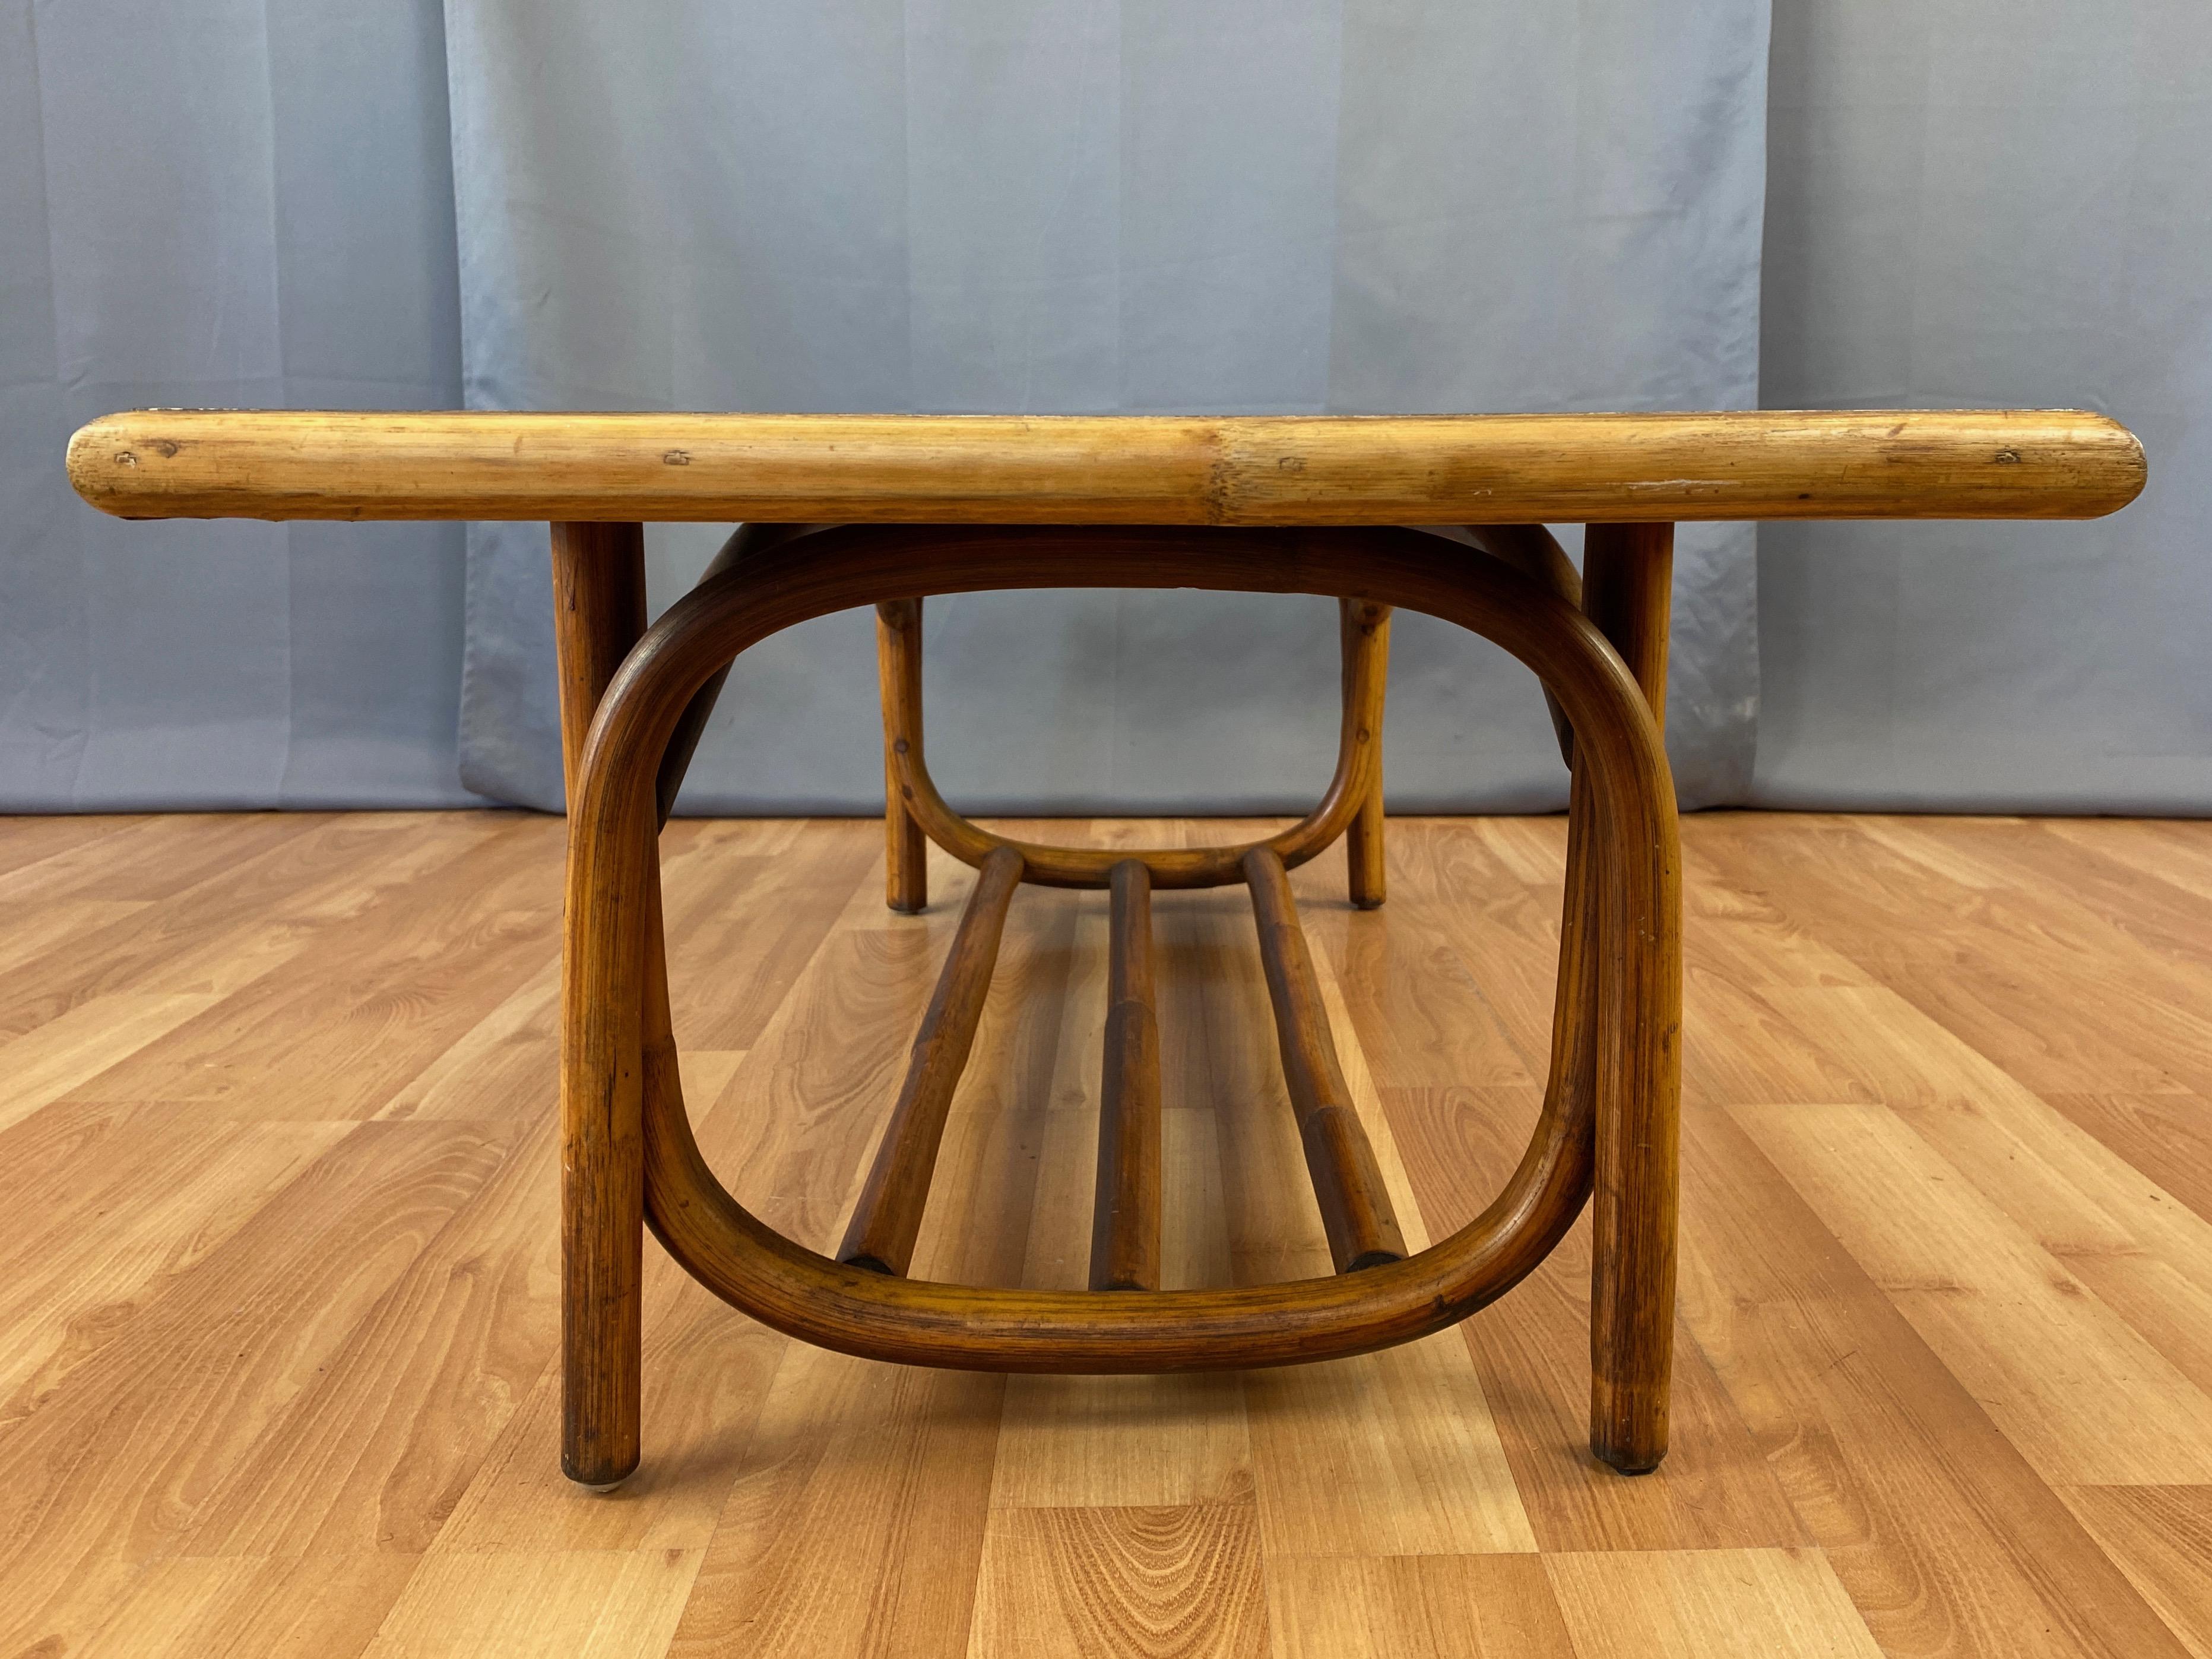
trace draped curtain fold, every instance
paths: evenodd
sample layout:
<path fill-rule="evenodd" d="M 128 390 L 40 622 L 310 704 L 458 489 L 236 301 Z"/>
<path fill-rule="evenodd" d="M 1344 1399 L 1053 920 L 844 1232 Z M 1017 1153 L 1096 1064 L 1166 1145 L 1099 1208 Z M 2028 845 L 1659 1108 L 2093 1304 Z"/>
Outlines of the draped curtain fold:
<path fill-rule="evenodd" d="M 814 8 L 711 0 L 379 0 L 338 13 L 298 0 L 198 0 L 150 13 L 110 0 L 0 0 L 0 805 L 15 809 L 561 802 L 543 526 L 119 525 L 74 501 L 58 466 L 66 432 L 92 414 L 137 404 L 623 409 L 1281 412 L 2078 403 L 2111 410 L 2142 431 L 2153 455 L 2146 499 L 2098 525 L 1683 526 L 1668 738 L 1684 803 L 2212 811 L 2212 692 L 2191 628 L 2212 599 L 2201 422 L 2211 395 L 2212 95 L 2203 84 L 2212 17 L 2197 0 L 1995 10 L 1955 0 L 1603 0 L 1517 9 L 1362 0 L 1048 0 L 1028 5 L 854 0 Z M 1334 741 L 1334 614 L 1320 600 L 1231 595 L 1046 592 L 931 601 L 925 631 L 937 771 L 976 811 L 1260 811 L 1299 807 L 1326 778 Z M 687 811 L 872 811 L 880 802 L 870 618 L 853 612 L 794 629 L 743 659 L 695 764 Z M 1387 759 L 1397 809 L 1547 810 L 1565 782 L 1535 689 L 1502 653 L 1424 617 L 1398 626 Z M 723 532 L 672 526 L 648 540 L 656 603 L 681 590 Z"/>
<path fill-rule="evenodd" d="M 460 343 L 442 17 L 434 0 L 335 8 L 306 0 L 201 0 L 156 9 L 112 0 L 0 0 L 0 810 L 31 811 L 468 805 L 457 770 L 456 691 L 462 670 L 462 531 L 450 525 L 121 523 L 85 508 L 69 490 L 61 460 L 69 432 L 98 414 L 135 406 L 447 406 L 459 398 Z"/>
<path fill-rule="evenodd" d="M 824 9 L 662 0 L 645 25 L 586 0 L 450 0 L 466 395 L 471 406 L 1067 412 L 1281 412 L 1752 406 L 1756 401 L 1766 0 L 1707 0 L 1660 14 L 1624 0 L 1574 9 L 1409 8 L 1369 0 L 1122 0 L 986 7 L 891 0 Z M 1285 811 L 1320 789 L 1335 746 L 1334 611 L 1322 601 L 1186 593 L 1047 592 L 950 598 L 925 606 L 926 677 L 940 779 L 963 804 L 1002 811 Z M 741 661 L 694 765 L 684 805 L 696 810 L 859 810 L 880 799 L 869 617 L 854 612 L 795 629 Z M 1499 651 L 1424 617 L 1396 629 L 1387 773 L 1395 805 L 1443 810 L 1557 808 L 1565 781 L 1534 687 Z M 480 792 L 551 807 L 560 803 L 542 532 L 489 525 L 471 528 L 463 775 Z M 1748 785 L 1757 694 L 1753 538 L 1747 527 L 1686 528 L 1672 745 L 1688 803 L 1738 799 Z M 665 604 L 712 552 L 714 528 L 652 532 L 655 600 Z"/>

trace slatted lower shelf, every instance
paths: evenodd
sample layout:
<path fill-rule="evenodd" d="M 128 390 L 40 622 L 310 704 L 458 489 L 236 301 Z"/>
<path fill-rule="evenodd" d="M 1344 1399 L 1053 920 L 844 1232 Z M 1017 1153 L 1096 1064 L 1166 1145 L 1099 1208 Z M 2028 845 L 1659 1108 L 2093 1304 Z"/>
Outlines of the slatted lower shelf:
<path fill-rule="evenodd" d="M 1110 872 L 1109 1006 L 1106 1020 L 1090 1285 L 1093 1291 L 1139 1291 L 1160 1289 L 1162 1159 L 1160 1050 L 1153 978 L 1150 872 L 1139 860 L 1117 862 Z"/>
<path fill-rule="evenodd" d="M 908 1067 L 877 1155 L 838 1253 L 841 1261 L 896 1276 L 904 1275 L 918 1236 L 951 1099 L 969 1054 L 994 967 L 1007 909 L 1022 875 L 1023 860 L 1010 849 L 1000 848 L 984 861 L 910 1054 Z"/>
<path fill-rule="evenodd" d="M 1345 1273 L 1404 1259 L 1407 1251 L 1372 1151 L 1351 1098 L 1282 859 L 1263 844 L 1246 854 L 1241 868 L 1252 902 L 1288 1095 L 1297 1121 L 1310 1176 L 1336 1270 Z M 1143 860 L 1129 858 L 1111 869 L 1109 985 L 1090 1282 L 1095 1292 L 1138 1292 L 1160 1290 L 1162 1092 L 1151 920 L 1152 875 Z M 972 1048 L 1013 892 L 1024 878 L 1022 856 L 1003 847 L 984 860 L 912 1050 L 908 1071 L 838 1254 L 840 1261 L 895 1276 L 905 1274 L 921 1226 L 952 1097 Z"/>

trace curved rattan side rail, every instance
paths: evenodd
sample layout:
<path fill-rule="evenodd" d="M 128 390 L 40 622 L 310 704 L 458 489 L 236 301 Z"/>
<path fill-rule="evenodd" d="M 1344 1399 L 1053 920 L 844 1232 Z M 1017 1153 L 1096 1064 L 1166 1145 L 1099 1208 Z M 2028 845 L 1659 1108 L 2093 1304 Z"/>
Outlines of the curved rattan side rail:
<path fill-rule="evenodd" d="M 946 802 L 932 777 L 918 733 L 893 741 L 887 759 L 905 809 L 931 841 L 962 862 L 979 870 L 993 853 L 1005 848 L 1021 855 L 1026 884 L 1060 888 L 1106 889 L 1115 864 L 1132 860 L 1144 865 L 1157 889 L 1199 889 L 1239 884 L 1245 854 L 1264 846 L 1292 869 L 1316 857 L 1343 836 L 1377 788 L 1381 769 L 1379 723 L 1362 715 L 1380 706 L 1384 658 L 1372 649 L 1348 654 L 1338 756 L 1330 781 L 1315 807 L 1297 823 L 1262 839 L 1231 845 L 1199 848 L 1093 849 L 1037 843 L 1001 836 L 976 824 Z"/>
<path fill-rule="evenodd" d="M 1389 529 L 1297 532 L 929 529 L 846 526 L 769 550 L 677 603 L 647 635 L 607 689 L 586 741 L 572 819 L 562 1068 L 572 1241 L 620 1231 L 621 1177 L 601 1181 L 599 1158 L 617 1172 L 635 1146 L 643 1163 L 643 1217 L 672 1254 L 710 1289 L 765 1323 L 823 1346 L 881 1359 L 976 1370 L 1152 1372 L 1285 1364 L 1364 1352 L 1437 1331 L 1499 1295 L 1538 1263 L 1577 1215 L 1592 1184 L 1594 1124 L 1609 1117 L 1671 1121 L 1679 1068 L 1678 852 L 1671 781 L 1656 723 L 1632 675 L 1589 618 L 1496 559 L 1421 533 Z M 781 1237 L 747 1212 L 711 1175 L 693 1141 L 678 1089 L 659 942 L 654 786 L 660 757 L 690 701 L 729 660 L 769 635 L 815 616 L 884 597 L 1053 586 L 1172 586 L 1331 594 L 1351 591 L 1450 620 L 1495 641 L 1532 668 L 1566 711 L 1607 843 L 1608 880 L 1596 883 L 1587 845 L 1573 855 L 1559 1025 L 1545 1105 L 1529 1149 L 1495 1201 L 1459 1232 L 1410 1259 L 1335 1278 L 1230 1290 L 1070 1292 L 972 1287 L 894 1278 L 840 1264 Z M 622 1270 L 586 1259 L 571 1263 L 571 1306 L 587 1322 Z M 1644 1242 L 1645 1251 L 1671 1251 L 1671 1227 Z"/>

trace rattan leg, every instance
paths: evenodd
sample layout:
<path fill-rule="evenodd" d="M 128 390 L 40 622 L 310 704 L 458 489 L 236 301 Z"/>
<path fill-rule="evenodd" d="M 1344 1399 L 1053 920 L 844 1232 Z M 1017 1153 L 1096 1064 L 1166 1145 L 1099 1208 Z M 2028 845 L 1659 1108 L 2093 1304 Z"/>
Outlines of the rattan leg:
<path fill-rule="evenodd" d="M 919 755 L 922 729 L 921 648 L 921 600 L 907 599 L 878 605 L 878 664 L 885 763 L 886 902 L 892 910 L 909 914 L 923 911 L 927 904 L 927 840 L 921 826 L 908 809 L 899 758 L 910 750 Z"/>
<path fill-rule="evenodd" d="M 621 1481 L 637 1466 L 640 1443 L 641 1286 L 643 1206 L 641 1125 L 645 1029 L 667 1030 L 665 966 L 653 1019 L 644 1015 L 649 989 L 641 940 L 622 952 L 606 929 L 581 927 L 572 902 L 563 953 L 564 1030 L 562 1061 L 563 1469 L 576 1482 L 601 1488 Z M 578 797 L 586 732 L 606 686 L 644 628 L 646 606 L 641 526 L 570 523 L 552 527 L 556 621 L 568 790 L 572 806 Z M 659 920 L 657 871 L 642 886 L 656 948 Z"/>
<path fill-rule="evenodd" d="M 1669 974 L 1631 972 L 1608 981 L 1597 1012 L 1600 1039 L 1594 1196 L 1592 1449 L 1601 1459 L 1627 1474 L 1653 1469 L 1666 1453 L 1674 1294 L 1679 1114 L 1680 977 L 1678 966 Z M 1671 569 L 1672 526 L 1590 526 L 1585 545 L 1583 606 L 1633 672 L 1656 718 L 1663 714 Z M 1626 861 L 1655 856 L 1620 823 L 1607 822 L 1600 838 L 1608 950 L 1645 934 L 1664 942 L 1662 958 L 1680 964 L 1679 886 L 1664 884 L 1665 902 L 1644 910 L 1631 909 L 1621 883 Z M 1672 799 L 1650 804 L 1667 821 L 1672 846 Z"/>

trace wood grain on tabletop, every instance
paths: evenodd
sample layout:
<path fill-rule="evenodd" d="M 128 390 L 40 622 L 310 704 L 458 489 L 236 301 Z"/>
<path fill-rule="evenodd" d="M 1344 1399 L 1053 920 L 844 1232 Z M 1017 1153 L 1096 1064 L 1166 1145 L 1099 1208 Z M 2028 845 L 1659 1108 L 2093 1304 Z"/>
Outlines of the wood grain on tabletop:
<path fill-rule="evenodd" d="M 2083 518 L 2116 511 L 2142 489 L 2146 461 L 2135 435 L 2105 416 L 2075 410 L 1997 410 L 1235 417 L 671 414 L 144 410 L 106 416 L 79 429 L 68 447 L 70 480 L 91 504 L 122 517 L 1179 525 L 1496 524 L 1809 518 Z"/>

